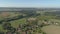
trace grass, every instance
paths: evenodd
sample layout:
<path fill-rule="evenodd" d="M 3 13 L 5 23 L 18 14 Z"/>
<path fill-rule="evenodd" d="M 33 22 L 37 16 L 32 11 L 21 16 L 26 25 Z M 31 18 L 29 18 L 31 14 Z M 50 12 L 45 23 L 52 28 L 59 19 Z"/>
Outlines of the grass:
<path fill-rule="evenodd" d="M 26 19 L 24 18 L 22 19 L 21 19 L 13 21 L 10 22 L 13 27 L 17 28 L 19 25 L 19 24 L 23 24 L 26 23 Z"/>
<path fill-rule="evenodd" d="M 0 31 L 3 31 L 3 28 L 1 24 L 0 27 Z"/>
<path fill-rule="evenodd" d="M 4 30 L 1 24 L 0 26 L 0 31 L 6 33 L 7 31 L 8 30 Z"/>
<path fill-rule="evenodd" d="M 12 24 L 10 25 L 16 28 L 20 25 L 18 24 L 22 24 L 26 23 L 26 19 L 25 18 L 21 18 L 23 19 L 16 20 L 9 22 Z M 2 26 L 2 24 L 0 24 L 0 31 L 3 31 L 5 34 L 7 31 L 8 30 L 4 30 Z"/>
<path fill-rule="evenodd" d="M 46 26 L 41 29 L 48 34 L 60 34 L 60 27 L 55 25 L 49 25 L 51 26 Z"/>

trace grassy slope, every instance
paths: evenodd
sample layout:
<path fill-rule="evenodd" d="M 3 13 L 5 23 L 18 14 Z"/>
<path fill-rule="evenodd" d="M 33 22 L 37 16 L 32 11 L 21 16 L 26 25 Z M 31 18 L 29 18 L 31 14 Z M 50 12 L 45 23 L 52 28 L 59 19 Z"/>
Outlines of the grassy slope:
<path fill-rule="evenodd" d="M 26 21 L 24 17 L 23 19 L 15 20 L 10 22 L 13 27 L 17 28 L 19 24 L 23 24 L 27 22 Z M 0 24 L 0 31 L 6 32 L 7 31 L 3 29 L 2 24 Z"/>
<path fill-rule="evenodd" d="M 22 19 L 21 19 L 13 21 L 10 22 L 13 27 L 17 28 L 19 24 L 23 24 L 26 23 L 26 19 L 24 18 Z"/>

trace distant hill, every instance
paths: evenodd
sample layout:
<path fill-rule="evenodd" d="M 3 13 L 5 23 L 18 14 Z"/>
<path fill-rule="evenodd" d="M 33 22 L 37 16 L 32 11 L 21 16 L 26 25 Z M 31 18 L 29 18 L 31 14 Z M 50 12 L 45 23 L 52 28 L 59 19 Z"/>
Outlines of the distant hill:
<path fill-rule="evenodd" d="M 40 10 L 38 11 L 50 10 L 60 10 L 60 8 L 23 8 L 11 7 L 0 7 L 0 11 L 16 11 L 27 10 L 33 10 L 37 11 Z"/>

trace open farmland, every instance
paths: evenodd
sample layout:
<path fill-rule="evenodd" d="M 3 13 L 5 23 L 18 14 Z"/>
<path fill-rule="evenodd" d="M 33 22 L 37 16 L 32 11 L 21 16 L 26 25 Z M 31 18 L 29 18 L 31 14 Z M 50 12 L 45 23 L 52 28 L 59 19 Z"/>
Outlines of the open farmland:
<path fill-rule="evenodd" d="M 34 9 L 34 8 L 31 8 L 29 9 L 29 8 L 25 8 L 20 10 L 20 11 L 14 11 L 13 9 L 12 11 L 0 11 L 0 32 L 1 34 L 60 34 L 59 30 L 60 31 L 60 16 L 58 15 L 58 13 L 60 13 L 59 11 L 57 11 L 57 14 L 56 11 L 57 9 L 53 9 L 53 10 L 51 9 L 48 10 L 47 8 L 46 9 L 37 9 L 37 8 Z M 52 12 L 52 14 L 51 13 Z M 17 9 L 16 10 L 17 10 Z M 55 13 L 56 13 L 56 14 Z M 54 15 L 53 15 L 54 14 Z"/>
<path fill-rule="evenodd" d="M 41 29 L 48 34 L 60 34 L 60 26 L 52 25 L 48 25 L 50 26 L 46 26 Z"/>

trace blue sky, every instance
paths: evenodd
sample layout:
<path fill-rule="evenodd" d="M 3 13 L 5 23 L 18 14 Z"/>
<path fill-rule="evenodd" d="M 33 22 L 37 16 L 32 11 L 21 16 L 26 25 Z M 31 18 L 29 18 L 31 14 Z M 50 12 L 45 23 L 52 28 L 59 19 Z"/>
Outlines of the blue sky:
<path fill-rule="evenodd" d="M 60 0 L 0 0 L 0 7 L 58 7 L 59 9 L 60 5 Z"/>

